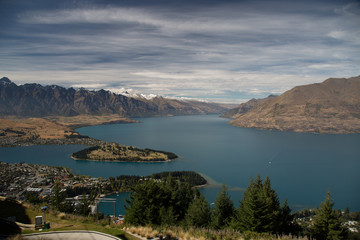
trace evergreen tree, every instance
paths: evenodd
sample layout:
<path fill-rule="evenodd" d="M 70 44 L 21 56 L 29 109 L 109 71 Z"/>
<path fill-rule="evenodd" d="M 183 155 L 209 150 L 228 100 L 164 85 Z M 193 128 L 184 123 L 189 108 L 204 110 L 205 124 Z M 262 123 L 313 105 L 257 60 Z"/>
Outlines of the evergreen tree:
<path fill-rule="evenodd" d="M 284 204 L 282 208 L 281 207 L 276 192 L 271 187 L 270 180 L 267 176 L 263 184 L 259 174 L 255 181 L 251 179 L 248 187 L 245 192 L 239 208 L 238 207 L 236 217 L 231 224 L 236 228 L 242 231 L 262 232 L 281 233 L 287 233 L 291 227 L 292 216 L 290 214 L 291 211 L 286 202 Z"/>
<path fill-rule="evenodd" d="M 280 213 L 280 204 L 276 193 L 271 187 L 270 180 L 268 176 L 267 176 L 264 182 L 262 189 L 260 189 L 260 196 L 263 204 L 262 209 L 262 223 L 264 227 L 264 232 L 277 232 L 279 223 Z M 260 180 L 260 175 L 259 178 Z"/>
<path fill-rule="evenodd" d="M 227 190 L 225 185 L 223 185 L 222 190 L 218 195 L 215 202 L 215 206 L 212 213 L 212 224 L 215 229 L 219 229 L 223 228 L 230 223 L 232 216 L 233 218 L 234 212 L 234 206 L 232 201 L 228 195 Z"/>
<path fill-rule="evenodd" d="M 294 234 L 300 232 L 301 230 L 300 226 L 296 223 L 293 222 L 294 218 L 294 214 L 291 214 L 291 210 L 287 203 L 287 200 L 285 200 L 281 208 L 280 209 L 280 213 L 278 227 L 278 233 L 287 234 L 285 235 Z"/>
<path fill-rule="evenodd" d="M 167 179 L 165 185 L 165 191 L 167 196 L 168 196 L 164 203 L 166 207 L 170 207 L 170 205 L 173 209 L 172 210 L 175 215 L 174 218 L 175 216 L 176 221 L 181 221 L 185 216 L 187 210 L 194 197 L 194 192 L 191 188 L 191 186 L 187 183 L 182 183 L 179 181 L 174 179 L 171 174 L 170 174 Z"/>
<path fill-rule="evenodd" d="M 239 230 L 244 231 L 263 232 L 262 216 L 263 206 L 261 195 L 262 182 L 259 175 L 256 180 L 251 179 L 248 187 L 245 192 L 239 208 L 237 211 L 237 215 L 238 227 Z"/>
<path fill-rule="evenodd" d="M 340 216 L 336 214 L 333 208 L 334 203 L 332 202 L 330 192 L 328 192 L 327 195 L 317 211 L 315 218 L 314 216 L 313 224 L 311 228 L 311 234 L 315 239 L 320 240 L 333 240 L 344 239 L 346 234 L 345 229 L 341 225 Z"/>
<path fill-rule="evenodd" d="M 83 195 L 79 204 L 77 207 L 77 212 L 80 214 L 84 216 L 86 216 L 90 213 L 89 204 L 90 206 L 90 201 L 89 197 L 84 194 Z"/>
<path fill-rule="evenodd" d="M 134 193 L 130 195 L 130 199 L 126 201 L 129 206 L 125 206 L 126 209 L 125 222 L 136 226 L 141 225 L 146 225 L 147 221 L 145 214 L 145 208 L 146 206 L 142 200 L 137 194 Z"/>
<path fill-rule="evenodd" d="M 161 220 L 161 225 L 169 226 L 176 225 L 177 221 L 177 217 L 175 213 L 174 212 L 173 207 L 171 206 L 167 208 L 164 206 L 160 207 L 159 216 Z"/>
<path fill-rule="evenodd" d="M 59 181 L 56 181 L 52 190 L 51 205 L 58 211 L 62 210 L 61 209 L 61 206 L 66 197 L 65 193 L 61 191 L 60 185 Z"/>
<path fill-rule="evenodd" d="M 128 205 L 126 208 L 126 213 L 125 222 L 136 225 L 140 225 L 153 224 L 158 225 L 162 224 L 169 225 L 175 224 L 183 220 L 190 203 L 191 203 L 194 198 L 194 193 L 189 184 L 175 181 L 170 175 L 166 182 L 157 182 L 153 179 L 137 185 L 127 201 Z"/>
<path fill-rule="evenodd" d="M 161 190 L 159 185 L 152 180 L 139 184 L 138 184 L 130 196 L 130 200 L 126 200 L 129 206 L 126 209 L 126 214 L 125 221 L 132 224 L 137 225 L 145 225 L 149 223 L 160 224 L 159 211 L 162 206 L 162 202 L 163 202 L 161 198 L 162 194 L 162 190 Z"/>
<path fill-rule="evenodd" d="M 187 225 L 189 226 L 200 227 L 204 227 L 208 226 L 211 216 L 210 208 L 208 203 L 203 195 L 199 194 L 198 194 L 191 204 L 189 206 L 185 219 Z"/>
<path fill-rule="evenodd" d="M 40 199 L 38 194 L 35 194 L 27 192 L 25 195 L 25 197 L 26 201 L 27 201 L 33 204 L 38 204 L 42 202 L 41 199 Z"/>
<path fill-rule="evenodd" d="M 61 206 L 60 210 L 61 212 L 70 213 L 74 213 L 75 207 L 74 202 L 71 200 L 64 200 L 66 201 L 62 203 Z"/>

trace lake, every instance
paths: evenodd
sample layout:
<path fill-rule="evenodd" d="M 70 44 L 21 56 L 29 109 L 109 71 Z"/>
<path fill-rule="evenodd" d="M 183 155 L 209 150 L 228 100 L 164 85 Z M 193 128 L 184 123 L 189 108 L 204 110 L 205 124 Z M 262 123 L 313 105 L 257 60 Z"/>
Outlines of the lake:
<path fill-rule="evenodd" d="M 331 191 L 336 208 L 343 209 L 348 206 L 351 211 L 360 211 L 360 134 L 344 134 L 340 135 L 285 132 L 250 129 L 234 127 L 228 124 L 229 120 L 213 115 L 202 115 L 200 116 L 187 116 L 148 118 L 139 118 L 142 123 L 130 124 L 117 124 L 86 127 L 78 129 L 79 133 L 103 140 L 117 142 L 121 144 L 167 151 L 175 153 L 181 157 L 173 162 L 161 163 L 135 163 L 80 161 L 75 161 L 69 157 L 72 153 L 85 147 L 80 145 L 66 146 L 36 146 L 16 148 L 0 148 L 0 160 L 6 162 L 26 162 L 70 167 L 75 173 L 100 177 L 105 177 L 123 175 L 149 175 L 156 172 L 189 170 L 198 172 L 209 178 L 212 185 L 201 190 L 210 203 L 213 202 L 222 184 L 226 184 L 232 199 L 237 207 L 242 198 L 244 189 L 248 186 L 249 180 L 260 174 L 263 180 L 268 175 L 271 180 L 272 186 L 278 194 L 281 202 L 286 198 L 292 210 L 318 206 L 323 200 L 327 191 Z M 100 206 L 100 210 L 113 214 L 113 206 L 105 206 Z M 123 198 L 124 194 L 120 194 L 118 198 Z M 124 204 L 122 199 L 119 206 Z"/>

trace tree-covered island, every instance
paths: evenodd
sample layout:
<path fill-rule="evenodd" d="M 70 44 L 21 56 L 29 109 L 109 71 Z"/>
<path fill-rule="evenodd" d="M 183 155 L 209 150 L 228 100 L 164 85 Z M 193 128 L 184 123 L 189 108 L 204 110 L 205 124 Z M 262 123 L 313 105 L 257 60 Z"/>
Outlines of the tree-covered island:
<path fill-rule="evenodd" d="M 85 160 L 108 161 L 113 161 L 136 162 L 163 162 L 170 161 L 178 157 L 176 154 L 169 152 L 155 150 L 149 149 L 141 149 L 131 146 L 126 146 L 115 143 L 110 144 L 98 145 L 87 148 L 79 151 L 72 154 L 72 158 L 76 160 Z"/>

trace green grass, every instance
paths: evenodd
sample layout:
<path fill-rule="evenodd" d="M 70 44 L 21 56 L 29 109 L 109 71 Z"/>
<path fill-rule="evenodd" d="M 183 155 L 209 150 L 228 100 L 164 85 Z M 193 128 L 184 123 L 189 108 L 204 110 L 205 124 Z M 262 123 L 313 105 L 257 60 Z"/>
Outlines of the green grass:
<path fill-rule="evenodd" d="M 48 222 L 50 222 L 50 229 L 42 231 L 46 232 L 51 231 L 57 231 L 80 230 L 87 230 L 96 231 L 112 235 L 118 237 L 122 239 L 136 240 L 136 239 L 122 230 L 121 231 L 121 227 L 112 223 L 109 224 L 108 220 L 97 220 L 90 217 L 85 217 L 74 215 L 70 215 L 66 214 L 65 216 L 56 212 L 50 212 L 46 216 Z M 34 209 L 29 209 L 29 212 L 32 211 L 31 215 L 37 215 L 41 213 L 33 210 Z M 23 233 L 33 233 L 39 231 L 31 230 L 24 230 Z"/>
<path fill-rule="evenodd" d="M 50 210 L 46 214 L 46 221 L 50 223 L 50 229 L 42 230 L 42 232 L 60 231 L 75 230 L 85 230 L 96 231 L 112 235 L 120 238 L 126 240 L 138 240 L 138 239 L 126 233 L 125 231 L 121 230 L 121 226 L 111 223 L 107 220 L 97 220 L 92 217 L 86 217 L 75 215 L 69 214 L 65 214 Z M 35 219 L 35 216 L 43 215 L 40 205 L 34 205 L 22 204 L 12 201 L 0 199 L 0 218 L 6 218 L 10 216 L 16 216 L 16 221 L 24 223 L 34 223 Z M 38 230 L 33 230 L 27 229 L 22 232 L 23 234 L 32 233 L 38 233 Z"/>

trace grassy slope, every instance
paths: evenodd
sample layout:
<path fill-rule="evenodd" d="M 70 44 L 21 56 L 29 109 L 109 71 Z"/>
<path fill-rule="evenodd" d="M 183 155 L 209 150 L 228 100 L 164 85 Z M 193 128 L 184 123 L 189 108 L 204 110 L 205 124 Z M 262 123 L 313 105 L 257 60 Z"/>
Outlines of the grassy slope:
<path fill-rule="evenodd" d="M 65 138 L 70 135 L 77 135 L 79 134 L 68 127 L 62 125 L 51 121 L 39 118 L 29 118 L 27 119 L 22 119 L 12 120 L 0 119 L 0 133 L 2 133 L 2 137 L 16 137 L 24 140 L 27 139 L 37 138 L 46 139 L 58 139 Z"/>
<path fill-rule="evenodd" d="M 0 119 L 0 137 L 17 137 L 23 139 L 30 139 L 34 137 L 45 139 L 60 139 L 65 138 L 70 135 L 78 135 L 78 133 L 72 129 L 79 127 L 114 123 L 131 123 L 138 122 L 133 120 L 116 115 L 99 116 L 85 115 L 78 115 L 80 116 L 68 117 L 55 116 L 44 118 L 26 118 Z"/>
<path fill-rule="evenodd" d="M 57 122 L 58 123 L 65 126 L 69 127 L 73 129 L 84 126 L 90 126 L 106 124 L 117 123 L 137 123 L 138 121 L 123 117 L 119 115 L 115 114 L 110 114 L 108 115 L 100 115 L 102 116 L 94 115 L 80 115 L 71 117 L 57 116 L 47 117 L 46 119 Z"/>
<path fill-rule="evenodd" d="M 73 215 L 67 215 L 60 213 L 49 211 L 46 215 L 46 221 L 51 223 L 50 224 L 51 229 L 42 231 L 53 231 L 76 230 L 89 230 L 101 232 L 116 236 L 122 239 L 136 240 L 138 239 L 134 237 L 121 230 L 121 227 L 117 225 L 111 223 L 111 224 L 104 220 L 95 220 L 91 218 Z M 34 223 L 36 216 L 42 215 L 42 213 L 39 206 L 35 206 L 10 202 L 4 199 L 0 199 L 0 218 L 6 218 L 9 216 L 16 216 L 17 221 L 27 223 Z M 23 233 L 33 233 L 39 231 L 31 230 L 23 230 Z"/>

